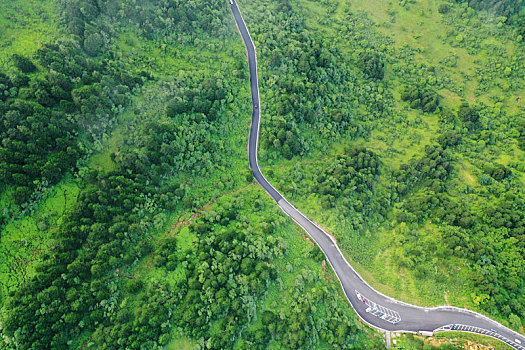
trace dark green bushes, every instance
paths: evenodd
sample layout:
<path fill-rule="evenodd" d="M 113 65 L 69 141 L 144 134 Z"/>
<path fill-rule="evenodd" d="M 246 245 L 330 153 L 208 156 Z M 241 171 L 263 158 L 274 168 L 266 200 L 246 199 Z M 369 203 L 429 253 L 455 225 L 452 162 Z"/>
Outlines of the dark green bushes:
<path fill-rule="evenodd" d="M 280 152 L 286 159 L 290 159 L 296 155 L 300 155 L 304 149 L 304 141 L 300 134 L 296 124 L 288 118 L 288 120 L 281 117 L 274 117 L 270 119 L 270 128 L 265 129 L 264 136 L 261 143 L 262 147 L 267 148 L 274 148 Z"/>
<path fill-rule="evenodd" d="M 189 227 L 196 234 L 197 239 L 191 248 L 184 250 L 178 247 L 177 238 L 172 237 L 161 240 L 154 254 L 156 266 L 184 277 L 179 279 L 174 283 L 149 284 L 142 292 L 133 286 L 136 282 L 126 284 L 138 293 L 136 302 L 140 305 L 148 305 L 131 310 L 121 308 L 94 333 L 93 340 L 99 346 L 104 345 L 112 349 L 118 349 L 122 347 L 139 347 L 149 343 L 165 345 L 172 327 L 180 327 L 188 337 L 205 340 L 212 349 L 231 348 L 242 330 L 252 319 L 256 300 L 263 295 L 269 282 L 276 278 L 276 270 L 271 260 L 284 255 L 284 246 L 281 239 L 273 236 L 271 231 L 264 235 L 253 227 L 246 228 L 246 221 L 240 217 L 241 204 L 237 201 L 216 206 L 212 212 L 201 217 Z M 262 339 L 265 343 L 270 339 Z"/>
<path fill-rule="evenodd" d="M 468 0 L 469 6 L 478 9 L 494 11 L 496 13 L 500 15 L 510 17 L 518 13 L 525 5 L 525 0 Z"/>
<path fill-rule="evenodd" d="M 429 113 L 436 111 L 439 106 L 439 97 L 437 93 L 432 89 L 428 87 L 424 86 L 405 86 L 401 94 L 401 100 L 409 102 L 411 108 L 416 109 L 420 109 L 424 112 Z"/>
<path fill-rule="evenodd" d="M 16 204 L 22 204 L 28 200 L 39 182 L 44 185 L 57 183 L 63 175 L 73 168 L 83 152 L 79 142 L 80 136 L 92 140 L 105 130 L 115 113 L 113 108 L 125 105 L 129 102 L 130 90 L 136 85 L 142 83 L 142 79 L 119 70 L 113 71 L 104 70 L 111 60 L 107 58 L 94 60 L 86 56 L 75 41 L 58 44 L 48 44 L 37 51 L 36 56 L 40 65 L 44 71 L 39 75 L 18 74 L 10 78 L 0 72 L 0 96 L 5 102 L 0 108 L 0 134 L 2 141 L 0 148 L 0 185 L 14 185 L 13 198 Z M 15 56 L 19 66 L 23 72 L 33 71 L 27 58 Z"/>
<path fill-rule="evenodd" d="M 449 12 L 450 8 L 448 4 L 447 3 L 443 3 L 442 5 L 441 3 L 438 9 L 438 12 L 442 14 L 445 14 Z"/>
<path fill-rule="evenodd" d="M 465 102 L 460 105 L 457 115 L 459 120 L 464 123 L 465 127 L 469 130 L 474 130 L 479 129 L 480 124 L 479 121 L 480 116 L 477 110 L 472 106 Z"/>
<path fill-rule="evenodd" d="M 344 201 L 356 211 L 362 211 L 373 197 L 374 185 L 376 178 L 379 174 L 379 157 L 371 151 L 361 148 L 352 148 L 345 151 L 345 153 L 338 155 L 327 164 L 325 163 L 323 169 L 314 184 L 312 190 L 321 195 L 323 206 L 327 208 L 333 206 L 338 198 L 343 196 L 348 200 Z"/>
<path fill-rule="evenodd" d="M 436 193 L 442 192 L 446 181 L 449 177 L 453 170 L 452 159 L 450 152 L 438 145 L 430 145 L 425 147 L 425 155 L 420 158 L 414 158 L 408 163 L 401 165 L 399 170 L 393 172 L 394 185 L 400 195 L 405 195 L 413 188 L 421 185 L 432 190 Z"/>
<path fill-rule="evenodd" d="M 0 137 L 3 141 L 0 150 L 0 183 L 15 186 L 15 191 L 12 195 L 14 202 L 19 205 L 27 201 L 32 193 L 35 185 L 33 181 L 43 178 L 52 184 L 56 183 L 64 172 L 68 171 L 76 162 L 81 153 L 76 140 L 76 129 L 74 124 L 68 120 L 63 112 L 58 112 L 47 109 L 38 104 L 22 101 L 17 101 L 10 104 L 9 110 L 1 116 L 2 128 L 0 132 Z"/>
<path fill-rule="evenodd" d="M 134 225 L 141 216 L 140 210 L 133 212 L 132 208 L 139 208 L 147 199 L 139 193 L 150 192 L 155 189 L 146 183 L 146 177 L 116 173 L 107 176 L 97 175 L 95 186 L 89 186 L 81 195 L 72 212 L 68 214 L 57 236 L 55 245 L 44 257 L 36 269 L 36 274 L 28 283 L 17 290 L 7 301 L 3 332 L 8 338 L 9 344 L 31 349 L 44 348 L 64 348 L 68 341 L 78 334 L 81 328 L 94 329 L 97 325 L 104 322 L 104 314 L 103 301 L 109 299 L 112 293 L 112 283 L 108 283 L 108 273 L 148 253 L 151 248 L 149 241 L 143 238 L 145 233 Z"/>
<path fill-rule="evenodd" d="M 384 63 L 378 52 L 368 50 L 360 54 L 359 61 L 359 68 L 365 73 L 367 77 L 372 79 L 379 80 L 383 79 L 384 75 Z"/>
<path fill-rule="evenodd" d="M 522 121 L 518 127 L 517 129 L 519 133 L 518 140 L 517 138 L 518 144 L 518 146 L 520 149 L 525 151 L 525 121 Z"/>
<path fill-rule="evenodd" d="M 13 62 L 15 66 L 16 67 L 23 73 L 31 73 L 36 72 L 37 68 L 34 64 L 29 58 L 22 56 L 18 54 L 14 54 L 12 57 Z"/>

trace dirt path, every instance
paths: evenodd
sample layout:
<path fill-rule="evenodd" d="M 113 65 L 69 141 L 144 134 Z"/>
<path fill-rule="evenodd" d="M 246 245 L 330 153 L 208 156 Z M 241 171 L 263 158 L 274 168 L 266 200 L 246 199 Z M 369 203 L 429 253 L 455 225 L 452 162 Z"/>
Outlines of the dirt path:
<path fill-rule="evenodd" d="M 191 216 L 191 217 L 185 220 L 181 221 L 182 216 L 184 216 L 187 212 L 182 212 L 176 222 L 172 227 L 168 234 L 168 236 L 176 235 L 179 232 L 174 232 L 180 230 L 180 228 L 188 226 L 192 221 L 202 215 L 203 212 L 208 210 L 212 205 L 216 203 L 217 200 L 225 196 L 238 193 L 246 188 L 251 185 L 256 184 L 252 182 L 245 185 L 239 188 L 229 192 L 226 192 L 216 197 L 211 201 L 195 211 Z"/>

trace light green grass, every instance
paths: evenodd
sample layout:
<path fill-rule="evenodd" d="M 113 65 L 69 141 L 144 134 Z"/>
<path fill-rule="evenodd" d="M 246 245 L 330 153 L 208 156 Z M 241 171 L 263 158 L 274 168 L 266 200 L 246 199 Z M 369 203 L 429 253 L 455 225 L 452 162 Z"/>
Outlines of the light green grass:
<path fill-rule="evenodd" d="M 180 337 L 175 339 L 172 342 L 163 348 L 166 350 L 189 350 L 194 348 L 194 342 L 184 337 Z"/>
<path fill-rule="evenodd" d="M 30 56 L 45 43 L 50 41 L 57 36 L 58 31 L 57 12 L 55 1 L 49 0 L 19 0 L 15 1 L 5 0 L 0 3 L 0 65 L 6 63 L 7 59 L 10 55 L 15 53 Z"/>
<path fill-rule="evenodd" d="M 374 21 L 379 24 L 378 30 L 393 39 L 397 48 L 407 44 L 422 51 L 416 55 L 416 62 L 424 63 L 428 65 L 437 67 L 444 72 L 458 84 L 466 86 L 464 98 L 472 103 L 476 101 L 493 104 L 489 97 L 496 92 L 504 98 L 506 107 L 513 113 L 518 111 L 515 100 L 516 96 L 524 96 L 525 90 L 503 92 L 495 90 L 489 91 L 476 96 L 474 92 L 479 84 L 479 77 L 475 70 L 489 64 L 489 60 L 501 58 L 489 53 L 486 48 L 489 43 L 503 48 L 506 53 L 505 57 L 510 57 L 522 50 L 523 46 L 511 40 L 512 36 L 505 39 L 488 37 L 482 37 L 481 44 L 482 49 L 479 54 L 470 53 L 464 48 L 457 46 L 452 46 L 448 43 L 453 40 L 455 36 L 447 36 L 447 31 L 451 31 L 455 34 L 460 34 L 452 28 L 443 24 L 441 19 L 444 15 L 438 13 L 438 8 L 441 2 L 430 0 L 421 0 L 409 5 L 408 9 L 400 5 L 398 1 L 378 0 L 373 2 L 365 0 L 356 0 L 351 2 L 350 10 L 355 11 L 361 10 L 369 14 Z M 445 89 L 439 92 L 444 96 L 444 103 L 451 107 L 456 107 L 462 98 L 452 91 Z M 458 60 L 457 65 L 453 67 L 447 67 L 439 62 L 451 54 L 457 56 Z M 480 33 L 484 30 L 495 30 L 496 24 L 491 23 L 480 23 Z M 503 85 L 507 79 L 502 73 L 497 81 Z M 396 14 L 391 17 L 388 12 Z M 501 69 L 503 73 L 504 68 L 502 63 Z M 507 64 L 511 66 L 510 59 Z M 464 75 L 472 77 L 468 78 Z"/>
<path fill-rule="evenodd" d="M 483 344 L 489 346 L 495 350 L 508 350 L 512 349 L 511 347 L 502 342 L 492 338 L 485 336 L 475 334 L 459 332 L 440 332 L 433 337 L 439 340 L 445 340 L 449 341 L 453 343 L 465 344 L 467 340 L 477 344 Z"/>
<path fill-rule="evenodd" d="M 0 244 L 2 256 L 0 260 L 0 281 L 2 285 L 1 293 L 6 293 L 8 287 L 14 288 L 34 274 L 34 264 L 52 243 L 52 234 L 62 222 L 64 215 L 76 202 L 81 189 L 70 179 L 66 179 L 49 190 L 47 197 L 43 199 L 38 209 L 30 215 L 10 221 L 3 229 L 1 233 Z"/>

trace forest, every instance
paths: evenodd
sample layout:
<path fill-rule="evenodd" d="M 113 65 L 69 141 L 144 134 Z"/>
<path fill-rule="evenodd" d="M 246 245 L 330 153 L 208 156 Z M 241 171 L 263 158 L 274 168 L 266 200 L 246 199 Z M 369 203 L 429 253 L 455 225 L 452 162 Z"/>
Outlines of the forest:
<path fill-rule="evenodd" d="M 254 181 L 248 166 L 246 146 L 251 114 L 248 67 L 243 46 L 226 1 L 52 0 L 17 0 L 0 4 L 0 276 L 0 349 L 383 349 L 384 336 L 358 320 L 322 252 L 300 228 L 289 220 Z M 525 1 L 497 0 L 379 0 L 377 5 L 364 0 L 263 0 L 255 2 L 238 1 L 258 50 L 262 112 L 259 157 L 263 173 L 294 205 L 333 234 L 346 256 L 374 288 L 406 302 L 429 306 L 448 304 L 478 311 L 522 333 L 525 322 L 525 71 Z M 396 344 L 407 349 L 462 349 L 469 344 L 487 344 L 504 349 L 502 344 L 460 335 L 427 340 L 404 334 Z"/>

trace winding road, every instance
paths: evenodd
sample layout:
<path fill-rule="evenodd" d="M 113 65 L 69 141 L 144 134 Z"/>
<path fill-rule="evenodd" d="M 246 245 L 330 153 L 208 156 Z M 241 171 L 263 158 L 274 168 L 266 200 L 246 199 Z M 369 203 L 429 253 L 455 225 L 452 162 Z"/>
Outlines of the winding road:
<path fill-rule="evenodd" d="M 256 180 L 275 201 L 280 208 L 309 234 L 323 251 L 337 276 L 348 300 L 359 317 L 370 326 L 385 331 L 419 333 L 423 335 L 431 335 L 438 332 L 447 331 L 461 331 L 486 335 L 502 341 L 516 349 L 525 350 L 525 337 L 514 331 L 481 314 L 469 310 L 448 306 L 444 306 L 429 308 L 414 306 L 391 298 L 377 291 L 364 281 L 348 262 L 338 247 L 333 237 L 324 231 L 310 220 L 285 199 L 267 180 L 261 172 L 257 160 L 257 151 L 260 122 L 260 103 L 258 81 L 256 49 L 239 9 L 235 0 L 230 0 L 231 9 L 246 48 L 249 64 L 252 101 L 252 117 L 248 147 L 250 167 Z"/>

